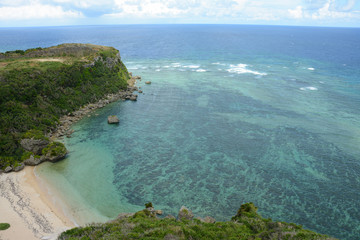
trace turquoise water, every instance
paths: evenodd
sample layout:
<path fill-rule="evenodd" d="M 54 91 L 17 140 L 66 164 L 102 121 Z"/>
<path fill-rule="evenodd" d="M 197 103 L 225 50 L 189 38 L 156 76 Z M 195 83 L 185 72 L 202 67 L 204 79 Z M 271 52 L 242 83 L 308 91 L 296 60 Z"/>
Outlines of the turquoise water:
<path fill-rule="evenodd" d="M 74 136 L 63 140 L 70 152 L 68 158 L 55 164 L 43 164 L 37 168 L 38 174 L 54 185 L 80 215 L 88 221 L 104 221 L 122 212 L 136 211 L 143 208 L 145 202 L 152 201 L 156 208 L 164 210 L 166 214 L 176 215 L 182 204 L 188 207 L 198 216 L 210 215 L 219 220 L 229 220 L 243 202 L 254 202 L 259 208 L 262 215 L 277 220 L 295 222 L 311 229 L 344 239 L 356 239 L 360 234 L 360 148 L 360 84 L 360 50 L 358 45 L 360 34 L 359 29 L 336 29 L 246 26 L 221 26 L 121 26 L 48 29 L 36 28 L 34 34 L 44 33 L 44 46 L 56 43 L 51 37 L 58 36 L 57 42 L 88 42 L 115 46 L 119 50 L 128 69 L 144 79 L 138 84 L 145 93 L 140 95 L 137 102 L 116 102 L 98 111 L 74 125 Z M 119 126 L 107 125 L 107 115 L 117 115 L 120 120 Z M 151 86 L 143 83 L 148 80 L 152 81 Z"/>

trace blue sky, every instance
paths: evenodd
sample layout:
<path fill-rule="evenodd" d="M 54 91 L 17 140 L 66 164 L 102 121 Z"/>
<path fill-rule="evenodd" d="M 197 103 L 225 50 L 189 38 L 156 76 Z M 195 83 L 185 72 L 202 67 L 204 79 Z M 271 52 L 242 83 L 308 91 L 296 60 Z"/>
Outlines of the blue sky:
<path fill-rule="evenodd" d="M 150 23 L 154 24 L 189 23 L 232 24 L 257 24 L 280 25 L 325 26 L 360 27 L 360 0 L 86 0 L 0 0 L 0 27 L 39 26 L 78 25 L 113 24 L 143 24 Z"/>

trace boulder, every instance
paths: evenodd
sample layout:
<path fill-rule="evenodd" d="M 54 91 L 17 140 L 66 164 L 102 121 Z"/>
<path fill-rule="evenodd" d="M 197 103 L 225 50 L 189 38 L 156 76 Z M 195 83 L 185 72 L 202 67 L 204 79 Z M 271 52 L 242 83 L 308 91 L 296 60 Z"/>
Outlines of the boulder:
<path fill-rule="evenodd" d="M 67 154 L 67 152 L 63 153 L 59 153 L 58 155 L 54 155 L 50 153 L 47 153 L 44 157 L 44 161 L 48 161 L 53 162 L 53 163 L 58 161 L 64 158 L 65 158 L 65 157 Z"/>
<path fill-rule="evenodd" d="M 194 216 L 194 214 L 189 209 L 184 206 L 182 206 L 179 211 L 178 215 L 178 219 L 181 220 L 185 219 L 188 220 L 192 220 Z"/>
<path fill-rule="evenodd" d="M 7 166 L 4 171 L 6 173 L 8 173 L 12 171 L 14 169 L 10 166 Z"/>
<path fill-rule="evenodd" d="M 151 81 L 146 81 L 145 84 L 151 84 Z"/>
<path fill-rule="evenodd" d="M 215 219 L 209 216 L 205 216 L 207 217 L 203 218 L 203 222 L 208 223 L 214 223 L 217 221 Z"/>
<path fill-rule="evenodd" d="M 155 210 L 155 214 L 158 215 L 162 215 L 163 213 L 163 211 L 161 210 Z"/>
<path fill-rule="evenodd" d="M 108 123 L 111 124 L 118 124 L 120 122 L 117 116 L 113 115 L 112 116 L 108 116 Z"/>
<path fill-rule="evenodd" d="M 14 170 L 16 172 L 18 172 L 22 170 L 23 168 L 24 170 L 25 165 L 26 164 L 22 163 L 21 164 L 15 167 Z"/>
<path fill-rule="evenodd" d="M 137 95 L 132 95 L 130 98 L 131 101 L 137 101 Z"/>
<path fill-rule="evenodd" d="M 134 79 L 141 79 L 141 76 L 134 76 Z"/>
<path fill-rule="evenodd" d="M 39 158 L 34 157 L 34 155 L 31 155 L 29 158 L 24 161 L 24 164 L 30 166 L 35 166 L 43 162 L 44 160 L 45 162 L 45 160 L 44 156 L 42 156 Z"/>
<path fill-rule="evenodd" d="M 138 90 L 138 93 L 143 93 L 143 91 L 142 90 Z"/>
<path fill-rule="evenodd" d="M 36 139 L 30 138 L 32 139 L 25 138 L 27 139 L 22 139 L 20 143 L 21 145 L 26 151 L 33 152 L 34 154 L 41 155 L 42 151 L 49 143 L 49 141 L 47 140 L 40 139 Z"/>

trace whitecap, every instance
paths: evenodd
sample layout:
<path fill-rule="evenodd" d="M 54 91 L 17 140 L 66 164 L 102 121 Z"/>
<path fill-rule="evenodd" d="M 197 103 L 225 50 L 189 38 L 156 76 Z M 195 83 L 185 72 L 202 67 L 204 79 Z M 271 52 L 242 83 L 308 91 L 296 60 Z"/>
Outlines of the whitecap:
<path fill-rule="evenodd" d="M 170 66 L 166 65 L 167 66 L 163 66 L 163 68 L 170 68 Z"/>
<path fill-rule="evenodd" d="M 250 73 L 255 75 L 259 75 L 263 76 L 267 75 L 267 73 L 263 73 L 247 69 L 248 64 L 238 64 L 236 65 L 230 65 L 230 69 L 228 69 L 226 70 L 230 73 L 235 73 L 239 74 Z"/>
<path fill-rule="evenodd" d="M 138 70 L 140 68 L 136 67 L 127 67 L 128 70 Z"/>
<path fill-rule="evenodd" d="M 206 72 L 206 70 L 204 69 L 200 69 L 196 70 L 196 72 Z"/>
<path fill-rule="evenodd" d="M 172 67 L 181 67 L 181 64 L 179 63 L 172 63 L 172 65 L 171 63 Z"/>
<path fill-rule="evenodd" d="M 161 71 L 161 69 L 157 69 L 154 71 L 159 72 Z"/>
<path fill-rule="evenodd" d="M 189 66 L 185 66 L 183 67 L 188 68 L 195 69 L 201 67 L 198 65 L 187 65 Z"/>
<path fill-rule="evenodd" d="M 216 63 L 212 63 L 212 65 L 220 65 L 224 66 L 225 64 L 218 62 L 214 62 Z"/>
<path fill-rule="evenodd" d="M 318 89 L 318 88 L 310 86 L 308 87 L 301 87 L 300 90 L 305 91 L 309 90 L 310 91 L 317 91 Z"/>
<path fill-rule="evenodd" d="M 309 69 L 307 70 L 313 71 L 316 69 L 311 67 L 306 69 Z"/>

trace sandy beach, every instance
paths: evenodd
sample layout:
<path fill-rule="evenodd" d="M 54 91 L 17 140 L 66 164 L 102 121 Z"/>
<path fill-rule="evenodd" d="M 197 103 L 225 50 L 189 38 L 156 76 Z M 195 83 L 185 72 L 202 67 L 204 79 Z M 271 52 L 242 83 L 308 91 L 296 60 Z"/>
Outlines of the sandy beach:
<path fill-rule="evenodd" d="M 61 208 L 53 203 L 46 189 L 38 178 L 34 175 L 34 167 L 27 167 L 22 171 L 17 173 L 1 174 L 0 177 L 0 222 L 8 223 L 12 226 L 4 231 L 0 231 L 0 240 L 6 240 L 25 239 L 29 240 L 36 239 L 56 239 L 58 234 L 69 228 L 75 227 L 74 223 L 68 218 L 64 214 Z"/>

